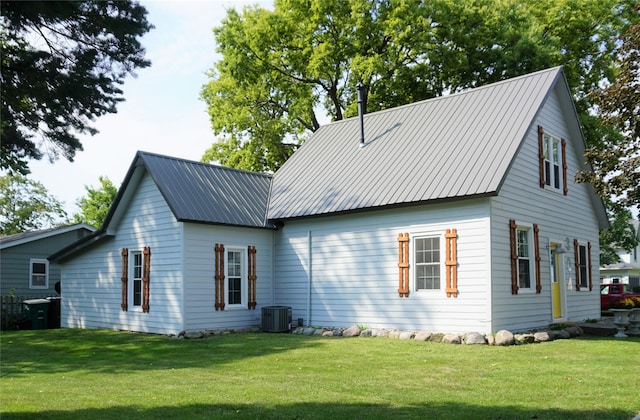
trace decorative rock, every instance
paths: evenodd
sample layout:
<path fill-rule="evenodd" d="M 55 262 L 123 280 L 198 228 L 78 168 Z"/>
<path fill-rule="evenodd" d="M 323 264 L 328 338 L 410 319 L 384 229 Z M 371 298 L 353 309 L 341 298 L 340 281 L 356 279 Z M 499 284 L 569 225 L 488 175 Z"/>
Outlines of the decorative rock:
<path fill-rule="evenodd" d="M 322 336 L 327 330 L 323 328 L 319 328 L 314 331 L 313 335 L 320 336 Z"/>
<path fill-rule="evenodd" d="M 315 330 L 315 329 L 310 327 L 306 327 L 305 329 L 304 327 L 302 334 L 306 336 L 310 336 L 314 334 Z"/>
<path fill-rule="evenodd" d="M 442 342 L 444 335 L 445 334 L 439 333 L 435 333 L 430 336 L 428 341 L 433 342 L 438 342 L 438 343 Z"/>
<path fill-rule="evenodd" d="M 399 338 L 399 336 L 401 332 L 398 330 L 392 330 L 394 331 L 390 331 L 388 335 L 389 338 Z"/>
<path fill-rule="evenodd" d="M 367 329 L 360 331 L 360 336 L 363 337 L 372 337 L 372 331 L 373 330 Z"/>
<path fill-rule="evenodd" d="M 570 333 L 563 329 L 564 330 L 558 330 L 553 332 L 554 339 L 566 339 L 571 338 L 571 337 Z"/>
<path fill-rule="evenodd" d="M 578 326 L 570 326 L 564 329 L 570 334 L 571 337 L 576 337 L 583 336 L 584 334 L 583 330 Z"/>
<path fill-rule="evenodd" d="M 484 335 L 476 332 L 473 332 L 469 333 L 465 336 L 464 343 L 468 345 L 479 344 L 486 344 L 486 340 Z"/>
<path fill-rule="evenodd" d="M 328 330 L 330 331 L 325 331 L 322 333 L 322 337 L 323 336 L 331 337 L 334 336 L 334 331 L 332 330 Z"/>
<path fill-rule="evenodd" d="M 534 333 L 534 336 L 535 342 L 543 342 L 552 341 L 553 339 L 547 331 L 541 331 Z"/>
<path fill-rule="evenodd" d="M 203 332 L 201 331 L 187 331 L 184 336 L 187 339 L 198 339 L 203 337 Z"/>
<path fill-rule="evenodd" d="M 495 345 L 495 339 L 494 335 L 490 334 L 486 336 L 487 344 L 491 346 Z"/>
<path fill-rule="evenodd" d="M 372 332 L 372 337 L 388 337 L 389 333 L 389 331 L 382 329 L 373 329 Z"/>
<path fill-rule="evenodd" d="M 514 337 L 515 341 L 519 344 L 527 344 L 535 342 L 534 334 L 530 334 L 526 333 L 528 334 L 518 334 L 514 335 Z"/>
<path fill-rule="evenodd" d="M 419 341 L 427 341 L 431 337 L 432 333 L 428 331 L 420 331 L 416 333 L 414 337 L 414 340 Z"/>
<path fill-rule="evenodd" d="M 342 330 L 341 328 L 334 328 L 333 331 L 333 336 L 341 336 L 343 335 Z"/>
<path fill-rule="evenodd" d="M 346 337 L 352 337 L 359 336 L 361 333 L 361 331 L 359 327 L 357 326 L 353 326 L 346 328 L 343 332 L 343 336 Z"/>
<path fill-rule="evenodd" d="M 414 337 L 414 333 L 410 331 L 404 331 L 400 333 L 398 337 L 401 340 L 409 340 L 413 338 Z"/>
<path fill-rule="evenodd" d="M 514 334 L 507 330 L 501 330 L 496 333 L 495 338 L 495 345 L 502 346 L 504 346 L 513 345 L 515 342 Z"/>
<path fill-rule="evenodd" d="M 445 334 L 442 339 L 443 344 L 444 343 L 451 344 L 461 344 L 462 342 L 462 338 L 460 335 L 456 334 Z"/>

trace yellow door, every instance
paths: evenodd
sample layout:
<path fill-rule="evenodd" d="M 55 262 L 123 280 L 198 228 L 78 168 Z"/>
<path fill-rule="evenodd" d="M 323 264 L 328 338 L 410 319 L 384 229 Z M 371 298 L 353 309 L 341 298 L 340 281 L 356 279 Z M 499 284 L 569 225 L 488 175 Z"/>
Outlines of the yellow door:
<path fill-rule="evenodd" d="M 551 284 L 552 306 L 553 318 L 560 318 L 563 316 L 562 305 L 560 281 L 561 277 L 561 262 L 562 254 L 558 254 L 554 252 L 558 244 L 552 244 L 551 247 L 552 250 L 551 255 Z"/>

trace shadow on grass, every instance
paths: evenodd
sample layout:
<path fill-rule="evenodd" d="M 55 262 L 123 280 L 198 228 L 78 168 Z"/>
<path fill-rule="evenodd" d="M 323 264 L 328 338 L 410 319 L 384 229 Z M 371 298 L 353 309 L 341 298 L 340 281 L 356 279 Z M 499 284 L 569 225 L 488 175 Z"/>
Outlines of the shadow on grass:
<path fill-rule="evenodd" d="M 48 411 L 17 413 L 2 413 L 3 419 L 117 419 L 147 419 L 170 418 L 180 419 L 211 418 L 292 419 L 386 419 L 390 418 L 419 419 L 591 419 L 628 420 L 634 414 L 617 410 L 597 411 L 570 411 L 559 409 L 530 409 L 519 407 L 486 407 L 469 405 L 462 403 L 431 404 L 422 406 L 400 407 L 379 404 L 375 405 L 318 403 L 296 403 L 291 405 L 277 406 L 249 405 L 245 404 L 221 405 L 194 404 L 181 407 L 165 407 L 143 408 L 133 406 L 57 411 Z"/>
<path fill-rule="evenodd" d="M 85 369 L 95 373 L 115 374 L 154 369 L 206 368 L 233 363 L 239 360 L 290 351 L 294 349 L 317 347 L 323 345 L 321 340 L 300 340 L 289 334 L 245 333 L 241 339 L 218 336 L 195 340 L 177 339 L 158 335 L 100 330 L 60 329 L 56 330 L 22 331 L 2 333 L 2 366 L 0 377 L 17 377 L 27 372 L 56 373 L 79 369 Z"/>

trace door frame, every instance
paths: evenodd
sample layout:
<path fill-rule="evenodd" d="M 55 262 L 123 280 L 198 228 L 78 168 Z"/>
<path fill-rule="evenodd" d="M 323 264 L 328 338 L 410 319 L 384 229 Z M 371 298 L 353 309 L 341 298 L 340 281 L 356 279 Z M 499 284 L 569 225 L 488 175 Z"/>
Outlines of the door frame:
<path fill-rule="evenodd" d="M 566 249 L 562 240 L 556 239 L 550 239 L 548 248 L 549 252 L 549 266 L 551 299 L 551 317 L 554 322 L 566 320 L 566 277 L 566 262 L 564 253 L 557 254 L 553 251 L 560 246 Z"/>

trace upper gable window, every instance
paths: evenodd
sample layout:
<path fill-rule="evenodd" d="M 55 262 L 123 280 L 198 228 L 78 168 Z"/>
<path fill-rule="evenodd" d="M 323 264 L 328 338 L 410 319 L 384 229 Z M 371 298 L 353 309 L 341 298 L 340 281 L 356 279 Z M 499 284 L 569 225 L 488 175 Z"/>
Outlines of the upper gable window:
<path fill-rule="evenodd" d="M 32 289 L 48 289 L 48 277 L 49 267 L 48 260 L 44 259 L 30 259 L 30 280 L 29 287 Z"/>
<path fill-rule="evenodd" d="M 560 152 L 561 142 L 560 140 L 545 133 L 543 136 L 544 158 L 545 180 L 545 184 L 555 189 L 559 190 L 561 185 L 561 171 Z"/>

